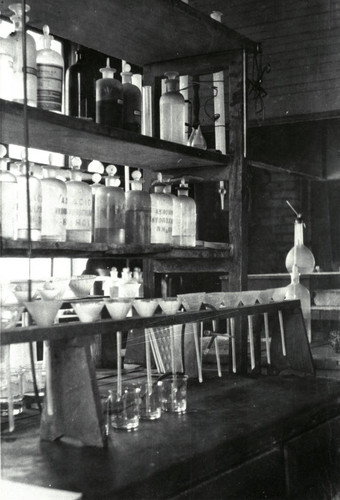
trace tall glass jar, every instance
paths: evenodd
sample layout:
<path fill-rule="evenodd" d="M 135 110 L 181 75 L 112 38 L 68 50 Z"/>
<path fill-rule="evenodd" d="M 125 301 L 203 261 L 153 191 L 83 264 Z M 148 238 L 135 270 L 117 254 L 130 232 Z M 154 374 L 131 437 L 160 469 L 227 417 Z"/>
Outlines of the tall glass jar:
<path fill-rule="evenodd" d="M 44 169 L 44 177 L 41 181 L 42 195 L 42 219 L 41 236 L 42 240 L 58 241 L 62 242 L 66 241 L 67 202 L 67 190 L 65 182 L 63 180 L 55 178 L 48 169 Z"/>
<path fill-rule="evenodd" d="M 196 220 L 197 216 L 196 211 L 196 204 L 195 200 L 188 196 L 188 184 L 185 183 L 185 179 L 182 179 L 180 185 L 178 189 L 178 199 L 180 203 L 180 232 L 179 239 L 176 243 L 180 246 L 196 246 Z"/>
<path fill-rule="evenodd" d="M 17 238 L 27 240 L 29 236 L 28 209 L 27 188 L 27 181 L 29 185 L 30 226 L 30 237 L 32 241 L 41 241 L 41 226 L 42 220 L 41 216 L 42 212 L 42 193 L 41 182 L 39 178 L 33 175 L 32 171 L 29 172 L 29 176 L 27 179 L 26 172 L 27 168 L 33 167 L 33 163 L 28 165 L 23 161 L 19 166 L 22 173 L 17 176 L 18 192 L 17 226 L 18 229 Z"/>
<path fill-rule="evenodd" d="M 141 245 L 150 245 L 151 229 L 151 201 L 149 193 L 142 190 L 142 185 L 141 172 L 137 170 L 132 173 L 131 190 L 126 193 L 126 244 Z"/>
<path fill-rule="evenodd" d="M 165 244 L 172 245 L 173 214 L 173 202 L 171 197 L 172 196 L 164 192 L 165 185 L 162 179 L 162 175 L 160 172 L 157 176 L 157 181 L 153 186 L 154 192 L 150 194 L 151 200 L 151 244 Z"/>
<path fill-rule="evenodd" d="M 186 144 L 185 123 L 185 102 L 184 98 L 178 89 L 178 72 L 169 72 L 164 74 L 167 77 L 166 82 L 166 91 L 160 98 L 160 138 L 166 140 L 182 144 Z"/>
<path fill-rule="evenodd" d="M 0 207 L 1 211 L 0 216 L 0 234 L 2 238 L 8 238 L 12 240 L 16 239 L 17 233 L 17 195 L 18 189 L 16 177 L 7 170 L 7 163 L 10 161 L 5 156 L 7 152 L 5 145 L 0 145 Z"/>

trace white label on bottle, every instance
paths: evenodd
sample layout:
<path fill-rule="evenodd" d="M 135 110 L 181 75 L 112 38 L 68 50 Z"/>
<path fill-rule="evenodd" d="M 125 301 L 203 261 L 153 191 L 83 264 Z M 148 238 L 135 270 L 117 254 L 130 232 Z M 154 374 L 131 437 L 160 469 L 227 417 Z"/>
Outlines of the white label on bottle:
<path fill-rule="evenodd" d="M 37 64 L 38 72 L 38 82 L 37 87 L 38 105 L 40 108 L 52 110 L 61 110 L 62 96 L 62 90 L 63 70 L 60 66 L 44 64 Z"/>

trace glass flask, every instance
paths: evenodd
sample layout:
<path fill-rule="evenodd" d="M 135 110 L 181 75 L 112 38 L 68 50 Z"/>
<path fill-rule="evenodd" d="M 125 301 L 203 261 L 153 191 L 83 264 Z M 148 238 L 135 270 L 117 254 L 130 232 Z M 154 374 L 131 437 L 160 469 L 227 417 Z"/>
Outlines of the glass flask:
<path fill-rule="evenodd" d="M 41 240 L 59 241 L 63 242 L 66 241 L 67 202 L 67 192 L 66 183 L 62 180 L 55 177 L 48 169 L 44 169 L 44 177 L 41 181 L 42 195 L 42 215 Z"/>
<path fill-rule="evenodd" d="M 107 64 L 105 68 L 101 68 L 102 78 L 96 81 L 96 121 L 97 123 L 114 127 L 122 127 L 123 111 L 123 88 L 121 82 L 113 77 L 116 69 L 110 67 L 110 59 L 107 57 Z"/>
<path fill-rule="evenodd" d="M 300 300 L 301 304 L 302 314 L 304 318 L 307 334 L 309 342 L 311 342 L 311 305 L 310 292 L 305 286 L 300 283 L 300 274 L 297 265 L 294 264 L 291 275 L 291 283 L 287 286 L 286 291 L 285 299 L 296 299 Z"/>
<path fill-rule="evenodd" d="M 51 49 L 51 43 L 54 37 L 49 34 L 49 27 L 46 25 L 43 26 L 43 36 L 41 37 L 43 44 L 43 49 L 37 51 L 37 103 L 39 108 L 62 112 L 62 94 L 64 65 L 64 61 L 61 55 L 56 51 Z"/>
<path fill-rule="evenodd" d="M 0 207 L 1 211 L 0 218 L 0 234 L 2 238 L 16 239 L 17 233 L 17 191 L 18 189 L 16 177 L 7 170 L 7 164 L 10 160 L 4 156 L 8 153 L 4 145 L 0 145 Z"/>
<path fill-rule="evenodd" d="M 40 179 L 34 176 L 32 172 L 29 172 L 28 183 L 29 181 L 30 229 L 30 237 L 32 241 L 41 241 L 42 205 L 42 191 Z M 34 165 L 30 163 L 28 166 L 25 161 L 17 165 L 22 173 L 17 176 L 18 192 L 17 224 L 18 231 L 17 234 L 18 239 L 23 239 L 27 240 L 29 235 L 28 218 L 27 187 L 27 182 L 26 169 Z"/>
<path fill-rule="evenodd" d="M 186 144 L 185 123 L 185 102 L 184 98 L 178 89 L 178 72 L 169 72 L 164 74 L 167 77 L 166 82 L 166 91 L 160 98 L 159 104 L 160 106 L 160 138 L 164 140 L 170 141 L 182 144 Z"/>
<path fill-rule="evenodd" d="M 90 103 L 88 102 L 89 98 L 92 94 L 93 86 L 92 82 L 87 77 L 87 72 L 86 63 L 80 50 L 76 50 L 76 62 L 67 68 L 65 76 L 65 111 L 66 115 L 71 116 L 85 118 L 90 117 L 89 113 Z"/>
<path fill-rule="evenodd" d="M 178 189 L 178 199 L 180 203 L 180 214 L 179 218 L 180 222 L 180 232 L 179 239 L 174 238 L 174 243 L 180 246 L 196 246 L 196 205 L 195 200 L 188 196 L 188 184 L 185 183 L 185 179 L 183 178 Z"/>
<path fill-rule="evenodd" d="M 187 143 L 188 146 L 194 147 L 205 150 L 207 149 L 207 144 L 202 133 L 200 125 L 195 129 L 193 126 L 192 131 Z"/>
<path fill-rule="evenodd" d="M 71 161 L 72 167 L 71 176 L 71 180 L 66 182 L 67 194 L 67 208 L 66 231 L 67 241 L 74 241 L 91 243 L 92 237 L 92 194 L 91 187 L 80 179 L 82 179 L 80 172 L 81 159 L 77 157 L 73 157 Z"/>
<path fill-rule="evenodd" d="M 132 84 L 132 74 L 130 65 L 126 64 L 123 72 L 121 72 L 123 89 L 123 127 L 124 129 L 139 133 L 141 132 L 141 93 L 139 89 L 136 85 Z"/>
<path fill-rule="evenodd" d="M 125 236 L 126 240 L 126 244 L 141 245 L 150 245 L 151 229 L 151 199 L 149 193 L 142 190 L 143 181 L 141 178 L 141 172 L 137 170 L 132 173 L 131 190 L 126 193 L 126 231 Z"/>
<path fill-rule="evenodd" d="M 295 220 L 294 227 L 294 245 L 288 253 L 286 257 L 285 265 L 288 272 L 292 273 L 293 264 L 297 264 L 298 272 L 301 274 L 308 274 L 313 272 L 315 265 L 315 260 L 313 255 L 309 248 L 304 245 L 304 233 L 303 235 L 304 223 L 300 213 Z"/>
<path fill-rule="evenodd" d="M 153 186 L 154 192 L 150 194 L 151 200 L 151 244 L 166 244 L 171 245 L 172 243 L 173 209 L 173 203 L 171 195 L 164 192 L 165 183 L 162 180 L 162 173 L 157 173 L 157 180 Z"/>
<path fill-rule="evenodd" d="M 14 3 L 9 5 L 9 9 L 15 13 L 11 17 L 15 30 L 15 32 L 9 35 L 12 46 L 14 76 L 13 81 L 13 88 L 12 93 L 14 101 L 24 103 L 23 69 L 22 28 L 23 28 L 22 21 L 23 12 L 21 3 Z M 27 90 L 27 103 L 31 106 L 37 106 L 37 78 L 36 55 L 36 45 L 33 37 L 26 32 L 27 62 L 26 66 Z M 30 11 L 30 7 L 26 5 L 26 12 Z M 27 16 L 26 18 L 27 22 L 29 19 Z"/>

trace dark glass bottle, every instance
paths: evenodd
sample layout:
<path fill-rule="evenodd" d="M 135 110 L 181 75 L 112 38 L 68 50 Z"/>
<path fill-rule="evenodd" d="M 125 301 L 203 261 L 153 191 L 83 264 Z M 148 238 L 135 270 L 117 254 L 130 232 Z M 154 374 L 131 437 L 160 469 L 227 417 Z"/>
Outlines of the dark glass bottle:
<path fill-rule="evenodd" d="M 81 51 L 77 50 L 76 53 L 76 62 L 68 68 L 66 72 L 65 91 L 65 110 L 67 115 L 70 116 L 86 118 L 88 117 L 88 96 L 91 95 L 91 89 L 89 89 L 90 82 L 86 74 L 86 63 L 83 58 Z"/>
<path fill-rule="evenodd" d="M 151 236 L 151 201 L 150 194 L 142 190 L 142 185 L 141 172 L 136 170 L 132 173 L 131 190 L 126 193 L 126 233 L 125 238 L 126 244 L 139 245 L 149 245 Z"/>
<path fill-rule="evenodd" d="M 97 123 L 114 127 L 122 127 L 123 109 L 123 91 L 121 82 L 114 78 L 115 69 L 110 67 L 110 61 L 107 57 L 107 65 L 105 68 L 101 68 L 102 78 L 96 81 L 96 121 Z"/>
<path fill-rule="evenodd" d="M 130 65 L 126 64 L 125 69 L 121 74 L 122 78 L 123 92 L 123 128 L 135 132 L 140 133 L 141 129 L 141 93 L 138 87 L 132 83 L 132 74 Z"/>

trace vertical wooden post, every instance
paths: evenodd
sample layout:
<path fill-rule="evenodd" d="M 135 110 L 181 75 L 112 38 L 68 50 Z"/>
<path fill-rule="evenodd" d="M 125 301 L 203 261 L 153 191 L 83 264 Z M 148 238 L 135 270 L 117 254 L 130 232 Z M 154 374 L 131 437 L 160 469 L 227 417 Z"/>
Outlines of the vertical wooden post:
<path fill-rule="evenodd" d="M 229 290 L 241 291 L 247 289 L 247 266 L 248 262 L 247 253 L 247 200 L 246 177 L 246 64 L 246 52 L 232 54 L 229 64 L 229 149 L 233 155 L 229 179 L 229 237 L 234 249 L 232 265 L 229 272 Z M 247 363 L 247 343 L 246 328 L 241 325 L 242 321 L 237 321 L 236 327 L 237 351 L 237 372 L 245 372 Z"/>

